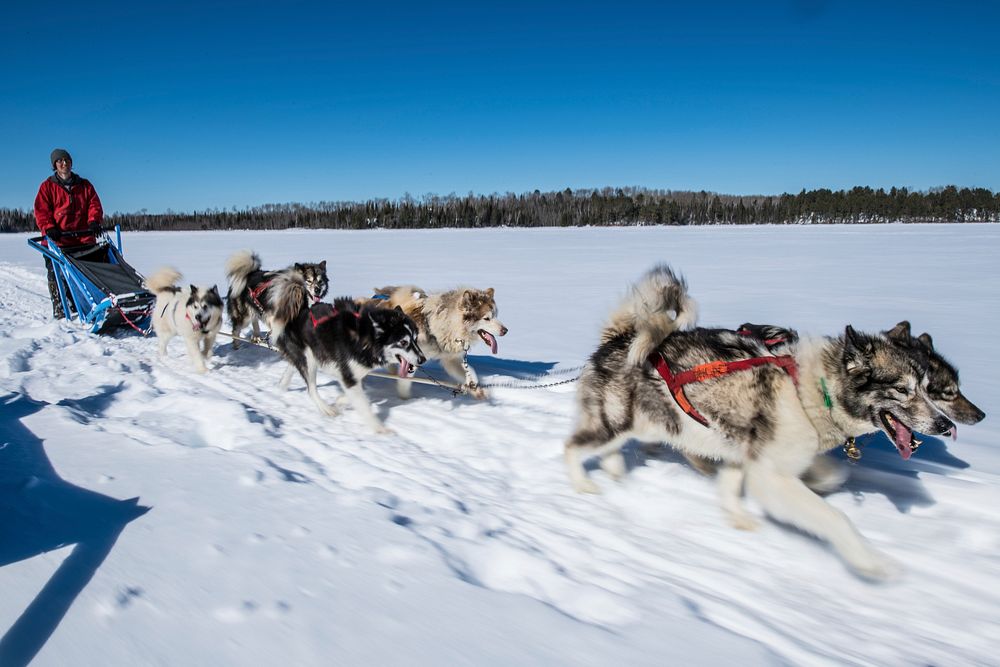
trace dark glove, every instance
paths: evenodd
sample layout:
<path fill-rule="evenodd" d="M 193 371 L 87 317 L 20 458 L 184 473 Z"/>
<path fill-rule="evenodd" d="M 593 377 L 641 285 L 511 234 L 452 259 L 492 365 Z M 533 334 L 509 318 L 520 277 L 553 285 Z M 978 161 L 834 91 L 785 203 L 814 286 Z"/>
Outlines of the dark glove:
<path fill-rule="evenodd" d="M 95 221 L 91 223 L 89 228 L 91 233 L 97 236 L 101 235 L 103 232 L 100 222 Z"/>
<path fill-rule="evenodd" d="M 58 242 L 62 235 L 62 230 L 58 227 L 54 226 L 46 232 L 46 236 L 53 241 Z"/>

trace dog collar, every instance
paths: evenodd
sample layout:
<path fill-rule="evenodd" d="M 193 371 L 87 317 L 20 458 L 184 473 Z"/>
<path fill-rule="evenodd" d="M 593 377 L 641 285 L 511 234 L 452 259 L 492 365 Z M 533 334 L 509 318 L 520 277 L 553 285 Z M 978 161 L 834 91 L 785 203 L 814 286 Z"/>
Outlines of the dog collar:
<path fill-rule="evenodd" d="M 862 457 L 862 450 L 853 436 L 847 438 L 842 446 L 844 453 L 852 463 L 858 462 Z M 824 377 L 820 377 L 820 387 L 822 392 L 823 400 L 825 406 L 831 414 L 832 421 L 833 401 L 828 389 Z"/>

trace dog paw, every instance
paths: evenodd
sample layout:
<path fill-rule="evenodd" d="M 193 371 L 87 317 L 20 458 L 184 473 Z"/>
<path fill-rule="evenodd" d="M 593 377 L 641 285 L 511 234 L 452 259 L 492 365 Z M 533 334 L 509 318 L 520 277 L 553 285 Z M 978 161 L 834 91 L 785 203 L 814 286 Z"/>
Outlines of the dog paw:
<path fill-rule="evenodd" d="M 619 451 L 606 456 L 601 459 L 600 464 L 601 469 L 616 481 L 620 481 L 626 474 L 626 466 L 624 457 Z"/>
<path fill-rule="evenodd" d="M 487 392 L 479 386 L 473 385 L 465 385 L 464 390 L 465 388 L 466 393 L 478 400 L 485 400 L 488 396 Z"/>
<path fill-rule="evenodd" d="M 856 558 L 851 561 L 850 565 L 854 572 L 863 578 L 873 581 L 884 582 L 895 580 L 901 577 L 903 572 L 902 565 L 890 557 L 878 551 L 871 550 L 861 558 Z"/>
<path fill-rule="evenodd" d="M 760 521 L 749 513 L 745 512 L 736 512 L 730 511 L 726 513 L 727 521 L 732 527 L 738 530 L 749 531 L 756 531 L 760 526 Z"/>
<path fill-rule="evenodd" d="M 374 433 L 381 435 L 396 435 L 396 432 L 392 429 L 384 425 L 377 425 L 374 429 Z"/>
<path fill-rule="evenodd" d="M 573 481 L 573 489 L 578 493 L 600 494 L 602 489 L 592 480 L 588 476 L 581 479 Z"/>
<path fill-rule="evenodd" d="M 324 406 L 320 408 L 322 413 L 327 416 L 334 417 L 339 415 L 339 411 L 335 405 L 331 404 L 324 404 Z"/>

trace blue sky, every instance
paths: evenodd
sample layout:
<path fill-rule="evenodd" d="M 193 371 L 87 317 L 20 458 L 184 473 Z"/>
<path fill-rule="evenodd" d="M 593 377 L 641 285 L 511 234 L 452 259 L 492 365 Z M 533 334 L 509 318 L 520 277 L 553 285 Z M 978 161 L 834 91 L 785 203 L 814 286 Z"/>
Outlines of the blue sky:
<path fill-rule="evenodd" d="M 500 3 L 343 3 L 327 2 L 7 3 L 0 13 L 0 207 L 30 208 L 53 147 L 70 149 L 78 173 L 93 180 L 108 211 L 186 211 L 283 203 L 414 196 L 624 186 L 745 194 L 795 192 L 804 188 L 977 186 L 1000 190 L 1000 2 L 849 2 L 790 0 L 771 2 L 548 3 L 511 1 Z"/>

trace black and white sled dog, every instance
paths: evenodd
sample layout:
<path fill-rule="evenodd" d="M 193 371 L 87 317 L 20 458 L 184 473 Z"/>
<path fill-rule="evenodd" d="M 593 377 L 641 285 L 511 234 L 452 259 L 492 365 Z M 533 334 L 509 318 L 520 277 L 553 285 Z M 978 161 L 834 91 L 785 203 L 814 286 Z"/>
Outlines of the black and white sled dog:
<path fill-rule="evenodd" d="M 271 287 L 276 276 L 289 274 L 299 276 L 306 286 L 306 299 L 316 303 L 326 296 L 329 285 L 325 260 L 319 263 L 297 263 L 278 271 L 264 271 L 259 256 L 250 250 L 241 250 L 233 254 L 226 262 L 225 269 L 229 284 L 227 299 L 227 309 L 231 322 L 234 336 L 238 336 L 249 320 L 255 340 L 260 340 L 261 334 L 259 323 L 264 320 L 270 327 L 269 317 L 271 310 L 270 301 Z M 233 338 L 233 348 L 237 350 L 239 342 L 237 338 Z"/>
<path fill-rule="evenodd" d="M 492 353 L 496 355 L 498 348 L 497 338 L 507 335 L 508 329 L 498 318 L 498 311 L 493 287 L 485 290 L 460 288 L 440 293 L 429 293 L 413 285 L 374 288 L 375 297 L 369 301 L 387 308 L 400 308 L 415 321 L 419 329 L 419 345 L 429 359 L 441 359 L 442 368 L 455 380 L 463 383 L 463 387 L 476 398 L 486 398 L 486 393 L 479 385 L 478 376 L 467 360 L 467 353 L 474 343 L 481 341 L 490 347 Z M 400 398 L 410 398 L 412 382 L 398 381 L 397 391 Z"/>
<path fill-rule="evenodd" d="M 202 373 L 207 371 L 206 361 L 210 358 L 215 340 L 222 323 L 223 303 L 216 286 L 205 288 L 192 285 L 187 290 L 177 286 L 182 277 L 178 271 L 168 267 L 159 270 L 146 280 L 147 288 L 156 295 L 152 324 L 159 340 L 159 353 L 161 357 L 166 355 L 167 344 L 175 336 L 180 336 L 185 342 L 189 356 L 197 372 Z"/>
<path fill-rule="evenodd" d="M 362 387 L 362 378 L 374 369 L 391 364 L 397 365 L 400 377 L 408 377 L 414 368 L 427 361 L 417 342 L 417 325 L 400 308 L 388 309 L 359 304 L 351 298 L 337 298 L 334 303 L 305 304 L 308 287 L 298 274 L 288 273 L 275 277 L 271 295 L 274 342 L 289 366 L 280 382 L 286 389 L 295 370 L 306 382 L 309 395 L 322 413 L 333 416 L 338 413 L 336 405 L 326 403 L 317 391 L 317 371 L 322 370 L 334 376 L 345 392 L 337 402 L 347 400 L 373 430 L 379 433 L 392 433 L 375 415 Z"/>
<path fill-rule="evenodd" d="M 893 575 L 896 566 L 866 542 L 847 517 L 814 493 L 799 479 L 819 454 L 842 444 L 848 438 L 883 429 L 905 460 L 914 450 L 913 430 L 928 434 L 947 434 L 955 425 L 935 408 L 924 387 L 927 359 L 902 348 L 884 335 L 861 334 L 849 326 L 836 338 L 801 338 L 787 345 L 787 353 L 777 355 L 759 339 L 730 330 L 693 328 L 697 311 L 684 283 L 667 266 L 657 266 L 638 282 L 605 326 L 599 347 L 586 364 L 578 386 L 579 421 L 565 446 L 566 465 L 574 488 L 585 493 L 599 491 L 583 466 L 589 454 L 601 457 L 601 467 L 615 478 L 626 471 L 620 448 L 630 437 L 647 442 L 664 442 L 684 453 L 722 462 L 717 478 L 722 509 L 735 526 L 749 528 L 757 522 L 740 503 L 743 486 L 772 517 L 828 541 L 855 571 L 873 579 Z"/>

